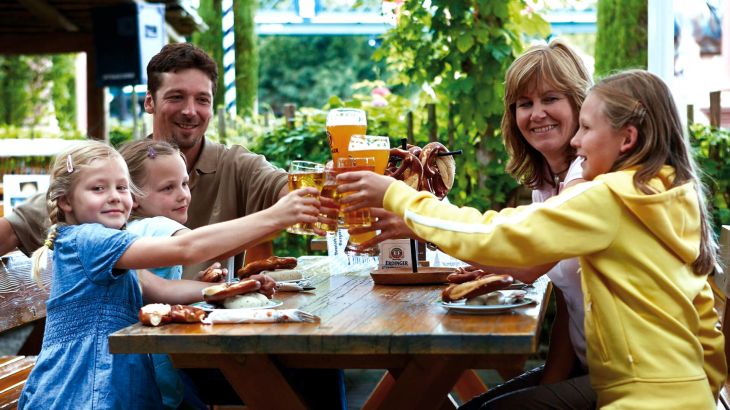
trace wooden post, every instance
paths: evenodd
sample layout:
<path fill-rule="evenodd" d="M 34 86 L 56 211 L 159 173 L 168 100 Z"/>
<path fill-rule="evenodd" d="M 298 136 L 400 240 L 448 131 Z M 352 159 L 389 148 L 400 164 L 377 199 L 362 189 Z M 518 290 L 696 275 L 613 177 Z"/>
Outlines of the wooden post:
<path fill-rule="evenodd" d="M 87 56 L 86 60 L 87 66 L 87 76 L 86 80 L 87 92 L 87 137 L 94 139 L 108 141 L 108 133 L 105 108 L 104 88 L 96 86 L 96 69 L 94 49 L 86 50 Z"/>
<path fill-rule="evenodd" d="M 686 113 L 687 119 L 687 126 L 688 128 L 692 125 L 694 124 L 694 105 L 692 104 L 688 104 Z"/>
<path fill-rule="evenodd" d="M 295 104 L 289 103 L 288 103 L 284 105 L 283 110 L 284 115 L 286 120 L 286 124 L 287 128 L 291 129 L 294 128 L 295 124 L 295 116 L 296 108 Z"/>
<path fill-rule="evenodd" d="M 438 140 L 437 130 L 438 131 L 437 125 L 436 112 L 436 108 L 435 104 L 431 103 L 427 104 L 428 114 L 429 139 L 429 142 L 433 142 Z"/>
<path fill-rule="evenodd" d="M 225 118 L 226 116 L 226 112 L 223 106 L 219 106 L 217 110 L 218 122 L 218 131 L 220 142 L 221 144 L 225 145 L 227 137 L 226 132 L 226 122 Z"/>
<path fill-rule="evenodd" d="M 448 115 L 447 133 L 448 149 L 450 150 L 454 150 L 455 135 L 454 114 L 454 104 L 450 103 L 449 102 Z"/>
<path fill-rule="evenodd" d="M 409 111 L 406 115 L 407 136 L 407 142 L 410 144 L 414 144 L 414 123 L 413 112 Z"/>
<path fill-rule="evenodd" d="M 716 127 L 720 127 L 721 119 L 721 103 L 720 99 L 721 93 L 720 91 L 714 91 L 710 93 L 710 116 L 709 120 L 711 126 Z"/>

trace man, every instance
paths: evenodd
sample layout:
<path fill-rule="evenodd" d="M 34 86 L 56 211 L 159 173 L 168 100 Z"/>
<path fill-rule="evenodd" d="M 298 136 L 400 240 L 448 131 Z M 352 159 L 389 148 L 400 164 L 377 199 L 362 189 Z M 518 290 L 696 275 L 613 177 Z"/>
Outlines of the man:
<path fill-rule="evenodd" d="M 191 202 L 186 226 L 190 229 L 247 215 L 269 207 L 288 191 L 286 172 L 272 166 L 263 156 L 252 153 L 240 146 L 227 147 L 203 138 L 213 114 L 213 102 L 218 76 L 216 63 L 204 52 L 189 43 L 174 43 L 166 46 L 152 58 L 147 67 L 148 90 L 144 103 L 145 111 L 153 116 L 152 138 L 167 141 L 177 145 L 185 156 L 190 179 Z M 29 255 L 42 244 L 48 224 L 44 196 L 40 195 L 20 206 L 11 214 L 0 220 L 0 255 L 17 248 Z M 202 264 L 184 267 L 183 277 L 190 279 L 211 263 L 207 262 Z M 242 256 L 238 255 L 235 264 L 236 269 L 242 265 Z"/>
<path fill-rule="evenodd" d="M 152 138 L 167 141 L 177 145 L 185 157 L 190 178 L 191 199 L 186 226 L 190 229 L 247 215 L 269 207 L 288 192 L 286 172 L 271 165 L 263 156 L 252 153 L 240 146 L 228 147 L 205 139 L 204 134 L 213 114 L 212 107 L 218 75 L 216 63 L 203 51 L 188 43 L 167 44 L 147 65 L 148 89 L 144 104 L 146 112 L 153 116 Z M 17 247 L 28 255 L 40 246 L 45 238 L 48 221 L 44 193 L 19 206 L 12 214 L 0 220 L 0 256 Z M 323 369 L 311 370 L 281 369 L 294 387 L 312 408 L 341 408 L 345 402 L 343 375 L 341 371 Z M 220 373 L 205 373 L 189 371 L 195 380 L 213 381 L 201 389 L 202 398 L 213 392 L 210 397 L 223 404 L 237 400 L 235 393 L 221 379 Z M 192 278 L 205 264 L 184 268 L 183 277 Z M 237 267 L 242 263 L 239 255 Z"/>

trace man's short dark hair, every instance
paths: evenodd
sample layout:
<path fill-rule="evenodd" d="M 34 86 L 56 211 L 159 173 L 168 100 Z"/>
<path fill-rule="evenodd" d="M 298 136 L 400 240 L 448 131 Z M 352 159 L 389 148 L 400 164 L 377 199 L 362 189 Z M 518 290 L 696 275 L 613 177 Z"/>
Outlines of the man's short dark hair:
<path fill-rule="evenodd" d="M 172 43 L 164 46 L 159 53 L 152 58 L 147 66 L 148 88 L 153 97 L 160 86 L 162 81 L 161 74 L 171 72 L 176 72 L 187 69 L 197 69 L 205 73 L 210 79 L 212 83 L 212 92 L 214 96 L 217 89 L 218 72 L 217 65 L 209 55 L 199 48 L 190 43 Z"/>

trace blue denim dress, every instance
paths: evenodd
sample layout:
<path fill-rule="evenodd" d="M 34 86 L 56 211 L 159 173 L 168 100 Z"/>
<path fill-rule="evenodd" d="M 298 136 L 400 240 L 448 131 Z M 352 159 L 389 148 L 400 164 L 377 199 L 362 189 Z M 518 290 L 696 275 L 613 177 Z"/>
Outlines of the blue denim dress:
<path fill-rule="evenodd" d="M 164 409 L 176 409 L 182 403 L 184 396 L 184 386 L 178 373 L 167 354 L 151 354 L 154 366 L 156 382 L 161 394 Z M 162 216 L 158 216 L 128 221 L 127 230 L 141 237 L 169 237 L 181 230 L 187 229 L 184 225 Z M 173 265 L 175 266 L 147 269 L 154 274 L 169 280 L 179 280 L 182 276 L 182 265 Z"/>
<path fill-rule="evenodd" d="M 47 317 L 42 350 L 22 392 L 19 402 L 19 409 L 156 409 L 161 407 L 160 394 L 155 382 L 152 362 L 149 355 L 129 354 L 109 354 L 108 335 L 138 321 L 138 311 L 142 304 L 142 297 L 136 274 L 132 271 L 113 269 L 117 261 L 137 237 L 129 232 L 107 228 L 99 224 L 84 224 L 60 227 L 54 244 L 53 263 L 53 279 L 47 307 Z"/>

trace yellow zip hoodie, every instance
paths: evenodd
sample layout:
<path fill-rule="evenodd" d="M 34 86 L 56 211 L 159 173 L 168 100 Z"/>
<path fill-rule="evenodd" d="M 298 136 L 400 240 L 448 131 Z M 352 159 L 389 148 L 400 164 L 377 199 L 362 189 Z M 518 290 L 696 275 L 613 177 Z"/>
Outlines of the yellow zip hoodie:
<path fill-rule="evenodd" d="M 722 333 L 716 328 L 718 321 L 711 290 L 705 275 L 695 275 L 690 266 L 699 254 L 700 216 L 696 191 L 691 183 L 670 188 L 674 169 L 666 165 L 650 185 L 659 193 L 648 195 L 642 193 L 633 186 L 634 169 L 605 174 L 590 182 L 580 184 L 543 203 L 482 213 L 474 209 L 445 204 L 426 192 L 417 192 L 401 182 L 394 183 L 387 190 L 384 201 L 385 208 L 401 215 L 416 234 L 436 244 L 445 252 L 463 260 L 487 265 L 513 267 L 538 265 L 579 256 L 584 294 L 587 353 L 591 382 L 598 395 L 598 407 L 628 409 L 714 409 L 718 393 L 727 375 Z"/>

